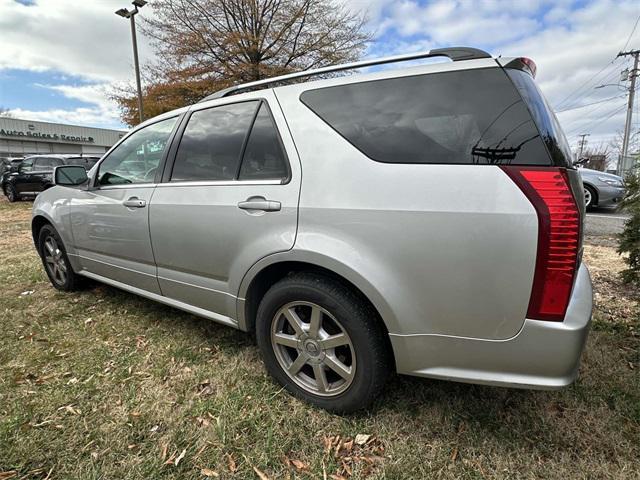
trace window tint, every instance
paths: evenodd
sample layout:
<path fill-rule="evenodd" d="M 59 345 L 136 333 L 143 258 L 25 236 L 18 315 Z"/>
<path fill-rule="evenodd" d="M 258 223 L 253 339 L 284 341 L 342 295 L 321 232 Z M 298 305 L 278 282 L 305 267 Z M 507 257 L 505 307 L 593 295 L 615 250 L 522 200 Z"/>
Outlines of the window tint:
<path fill-rule="evenodd" d="M 239 180 L 285 179 L 288 175 L 285 157 L 281 146 L 276 127 L 271 116 L 267 104 L 263 102 L 252 127 L 245 151 L 239 176 Z"/>
<path fill-rule="evenodd" d="M 40 171 L 53 171 L 54 167 L 58 166 L 63 164 L 62 160 L 56 158 L 48 157 L 38 157 L 34 162 L 34 169 Z"/>
<path fill-rule="evenodd" d="M 301 101 L 357 148 L 374 160 L 387 163 L 488 164 L 550 164 L 550 159 L 536 127 L 522 99 L 503 71 L 497 68 L 438 73 L 351 84 L 308 91 L 302 94 Z"/>
<path fill-rule="evenodd" d="M 139 130 L 131 135 L 115 148 L 99 167 L 98 180 L 99 185 L 111 185 L 145 183 L 153 181 L 166 144 L 178 117 L 174 117 L 150 125 Z"/>
<path fill-rule="evenodd" d="M 19 167 L 19 171 L 22 172 L 30 172 L 32 169 L 33 163 L 33 159 L 29 159 L 21 162 Z"/>
<path fill-rule="evenodd" d="M 243 145 L 259 102 L 253 101 L 215 107 L 197 111 L 192 114 L 181 139 L 171 177 L 171 181 L 186 181 L 229 180 L 235 179 L 238 169 Z"/>
<path fill-rule="evenodd" d="M 530 74 L 514 69 L 507 69 L 508 74 L 527 105 L 540 131 L 550 153 L 556 165 L 572 167 L 574 157 L 566 138 L 553 111 L 548 104 Z"/>

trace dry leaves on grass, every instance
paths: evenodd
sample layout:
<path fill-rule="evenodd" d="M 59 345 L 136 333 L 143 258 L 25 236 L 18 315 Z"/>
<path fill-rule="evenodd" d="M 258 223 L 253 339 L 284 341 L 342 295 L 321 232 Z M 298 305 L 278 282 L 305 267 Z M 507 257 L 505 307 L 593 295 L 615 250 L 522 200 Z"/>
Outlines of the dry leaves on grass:
<path fill-rule="evenodd" d="M 238 469 L 237 464 L 232 454 L 227 454 L 228 468 L 231 473 L 235 473 Z"/>
<path fill-rule="evenodd" d="M 384 461 L 384 445 L 377 437 L 367 434 L 359 434 L 354 438 L 349 437 L 333 436 L 323 437 L 324 451 L 325 456 L 332 456 L 338 462 L 339 466 L 334 474 L 328 476 L 334 480 L 342 480 L 350 478 L 356 470 L 360 476 L 365 477 L 374 473 Z"/>

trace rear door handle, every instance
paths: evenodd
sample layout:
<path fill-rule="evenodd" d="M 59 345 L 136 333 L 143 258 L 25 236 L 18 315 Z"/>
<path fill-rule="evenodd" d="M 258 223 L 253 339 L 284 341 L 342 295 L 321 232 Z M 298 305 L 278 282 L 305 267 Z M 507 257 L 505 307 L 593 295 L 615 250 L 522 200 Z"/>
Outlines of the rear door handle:
<path fill-rule="evenodd" d="M 251 197 L 245 201 L 239 202 L 238 205 L 239 208 L 244 210 L 263 211 L 281 211 L 281 203 L 278 201 L 268 200 L 263 197 Z"/>
<path fill-rule="evenodd" d="M 146 207 L 146 200 L 137 198 L 138 197 L 132 197 L 127 200 L 123 201 L 123 205 L 128 208 L 142 208 Z"/>

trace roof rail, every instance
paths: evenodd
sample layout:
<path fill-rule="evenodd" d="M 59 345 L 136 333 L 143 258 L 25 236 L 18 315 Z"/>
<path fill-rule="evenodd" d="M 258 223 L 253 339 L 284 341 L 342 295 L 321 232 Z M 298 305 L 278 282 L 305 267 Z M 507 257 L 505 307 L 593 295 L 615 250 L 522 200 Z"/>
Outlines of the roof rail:
<path fill-rule="evenodd" d="M 422 52 L 413 53 L 360 61 L 337 65 L 324 67 L 312 70 L 302 71 L 284 75 L 251 82 L 230 87 L 216 92 L 199 101 L 201 102 L 221 98 L 257 87 L 262 87 L 271 84 L 294 79 L 308 77 L 327 73 L 360 68 L 377 65 L 434 57 L 447 57 L 454 61 L 477 59 L 486 58 L 491 58 L 490 54 L 482 50 L 468 47 L 451 47 L 449 48 L 440 48 Z"/>

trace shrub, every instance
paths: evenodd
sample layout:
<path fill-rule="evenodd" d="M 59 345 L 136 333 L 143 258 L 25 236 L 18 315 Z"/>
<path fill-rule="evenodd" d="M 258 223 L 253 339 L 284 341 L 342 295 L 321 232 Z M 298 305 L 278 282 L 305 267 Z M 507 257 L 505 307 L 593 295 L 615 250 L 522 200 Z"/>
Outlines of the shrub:
<path fill-rule="evenodd" d="M 623 280 L 628 283 L 632 282 L 640 285 L 640 168 L 636 167 L 628 174 L 625 180 L 627 191 L 621 205 L 631 217 L 625 223 L 623 232 L 619 236 L 620 240 L 620 244 L 618 248 L 618 253 L 628 253 L 629 255 L 624 259 L 628 266 L 622 273 Z"/>

